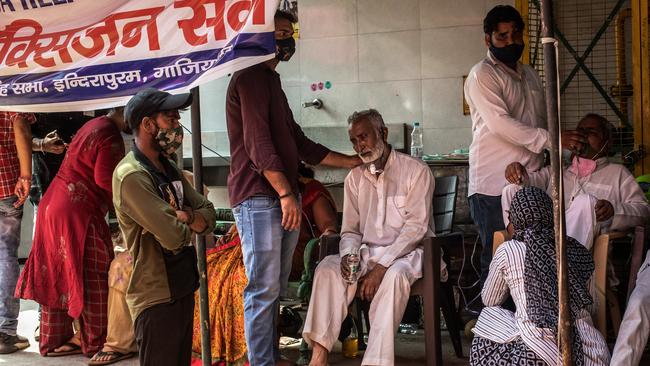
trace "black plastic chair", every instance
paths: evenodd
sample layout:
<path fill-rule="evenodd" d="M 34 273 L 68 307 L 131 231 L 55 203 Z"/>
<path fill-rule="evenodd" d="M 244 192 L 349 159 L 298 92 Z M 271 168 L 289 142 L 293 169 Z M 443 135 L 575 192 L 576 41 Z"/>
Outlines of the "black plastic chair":
<path fill-rule="evenodd" d="M 453 232 L 453 225 L 455 214 L 458 180 L 458 176 L 444 176 L 435 179 L 435 185 L 433 201 L 433 216 L 436 236 L 444 239 L 441 243 L 442 255 L 445 263 L 451 263 L 446 254 L 448 248 L 461 247 L 464 243 L 462 232 Z M 455 305 L 453 286 L 447 282 L 443 282 L 440 287 L 441 291 L 440 302 L 443 314 L 456 356 L 460 358 L 463 357 L 461 335 L 462 331 L 461 320 L 457 309 Z"/>

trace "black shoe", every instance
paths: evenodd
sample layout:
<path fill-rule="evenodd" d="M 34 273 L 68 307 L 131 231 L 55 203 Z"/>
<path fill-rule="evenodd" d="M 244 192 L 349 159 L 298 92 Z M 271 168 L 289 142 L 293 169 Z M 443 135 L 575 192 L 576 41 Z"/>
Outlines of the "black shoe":
<path fill-rule="evenodd" d="M 7 354 L 15 352 L 29 347 L 29 342 L 26 338 L 16 335 L 12 336 L 5 334 L 7 333 L 0 332 L 0 354 Z"/>

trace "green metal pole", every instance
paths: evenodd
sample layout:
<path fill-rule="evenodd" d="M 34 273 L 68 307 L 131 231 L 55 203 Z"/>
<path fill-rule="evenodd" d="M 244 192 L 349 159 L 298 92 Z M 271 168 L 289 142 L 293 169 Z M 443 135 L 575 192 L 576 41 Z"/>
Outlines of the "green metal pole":
<path fill-rule="evenodd" d="M 619 12 L 626 0 L 619 0 L 609 14 L 605 21 L 601 26 L 592 40 L 588 46 L 584 51 L 582 57 L 578 57 L 576 51 L 572 51 L 573 56 L 578 62 L 573 68 L 562 85 L 561 90 L 561 94 L 566 89 L 578 70 L 590 54 L 606 30 Z M 569 43 L 562 42 L 566 44 Z"/>
<path fill-rule="evenodd" d="M 576 61 L 576 64 L 571 71 L 563 83 L 560 89 L 560 94 L 564 94 L 567 88 L 580 68 L 594 85 L 594 86 L 605 101 L 623 123 L 629 126 L 629 121 L 618 107 L 613 100 L 607 93 L 590 69 L 586 66 L 584 62 L 592 51 L 595 46 L 620 10 L 625 0 L 619 0 L 610 13 L 605 21 L 581 56 L 577 52 L 568 41 L 562 32 L 558 29 L 556 25 L 552 25 L 557 37 Z M 541 9 L 539 0 L 533 0 L 535 7 L 539 10 Z"/>

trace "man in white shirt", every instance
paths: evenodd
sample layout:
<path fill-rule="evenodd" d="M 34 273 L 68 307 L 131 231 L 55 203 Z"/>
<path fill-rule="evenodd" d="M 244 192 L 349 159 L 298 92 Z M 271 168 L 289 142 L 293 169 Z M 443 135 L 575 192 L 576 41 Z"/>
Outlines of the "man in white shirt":
<path fill-rule="evenodd" d="M 471 112 L 473 139 L 470 147 L 468 192 L 471 216 L 478 227 L 483 249 L 481 256 L 481 283 L 485 282 L 492 256 L 492 240 L 494 232 L 505 229 L 501 217 L 501 192 L 507 183 L 502 174 L 508 162 L 518 161 L 529 170 L 539 170 L 543 165 L 543 150 L 547 147 L 549 136 L 546 126 L 545 106 L 542 82 L 533 68 L 518 62 L 524 48 L 523 34 L 524 22 L 515 8 L 505 5 L 498 5 L 488 12 L 484 20 L 485 43 L 488 48 L 487 57 L 473 67 L 466 80 L 464 91 Z M 567 134 L 563 144 L 581 145 L 583 138 L 578 134 Z"/>
<path fill-rule="evenodd" d="M 620 164 L 610 163 L 607 158 L 611 139 L 611 124 L 603 117 L 596 114 L 587 114 L 578 124 L 577 131 L 587 137 L 587 143 L 584 148 L 572 157 L 572 164 L 564 168 L 563 175 L 567 235 L 572 237 L 589 249 L 592 247 L 594 237 L 602 231 L 622 230 L 644 224 L 650 216 L 650 207 L 642 190 L 628 169 Z M 536 172 L 525 169 L 521 163 L 513 162 L 505 169 L 505 178 L 512 184 L 503 188 L 502 201 L 504 223 L 508 223 L 508 212 L 512 198 L 521 185 L 529 185 L 541 188 L 551 194 L 550 179 L 551 173 L 550 165 Z"/>
<path fill-rule="evenodd" d="M 423 249 L 419 244 L 425 235 L 432 235 L 431 205 L 434 188 L 434 178 L 429 168 L 421 161 L 393 150 L 387 142 L 387 129 L 380 114 L 375 109 L 353 113 L 348 121 L 350 141 L 364 164 L 351 170 L 345 180 L 345 190 L 340 250 L 340 254 L 326 257 L 319 265 L 316 270 L 311 299 L 302 336 L 314 348 L 310 365 L 326 365 L 329 352 L 337 339 L 349 305 L 357 293 L 363 299 L 371 301 L 369 316 L 371 325 L 367 348 L 362 365 L 394 365 L 394 338 L 409 297 L 411 285 L 422 276 Z M 349 273 L 346 261 L 348 254 L 358 252 L 360 257 L 359 281 L 349 284 L 344 280 Z"/>

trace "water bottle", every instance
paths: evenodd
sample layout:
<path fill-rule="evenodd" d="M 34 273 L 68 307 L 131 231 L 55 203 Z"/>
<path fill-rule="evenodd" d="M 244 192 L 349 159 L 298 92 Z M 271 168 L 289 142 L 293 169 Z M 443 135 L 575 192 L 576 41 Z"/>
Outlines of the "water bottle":
<path fill-rule="evenodd" d="M 353 251 L 348 255 L 344 257 L 349 272 L 349 276 L 345 280 L 348 284 L 352 284 L 357 282 L 358 278 L 359 267 L 360 259 L 358 251 Z"/>
<path fill-rule="evenodd" d="M 423 155 L 423 133 L 421 128 L 419 122 L 413 122 L 413 130 L 411 134 L 411 156 L 416 158 L 421 159 Z"/>
<path fill-rule="evenodd" d="M 344 357 L 349 358 L 357 358 L 359 349 L 358 344 L 358 335 L 356 330 L 356 326 L 353 319 L 352 324 L 353 322 L 352 328 L 350 334 L 347 338 L 343 340 L 342 345 L 342 350 Z"/>

